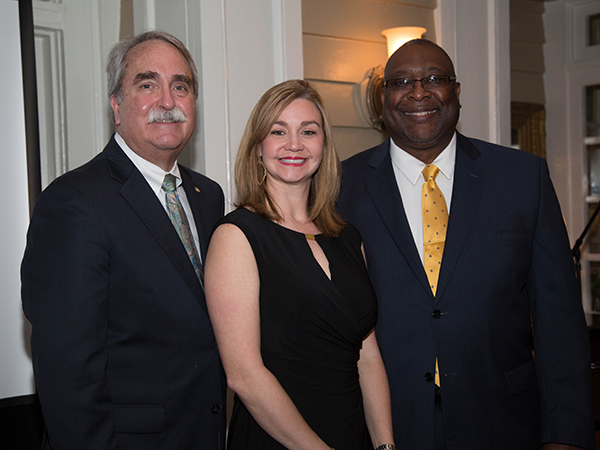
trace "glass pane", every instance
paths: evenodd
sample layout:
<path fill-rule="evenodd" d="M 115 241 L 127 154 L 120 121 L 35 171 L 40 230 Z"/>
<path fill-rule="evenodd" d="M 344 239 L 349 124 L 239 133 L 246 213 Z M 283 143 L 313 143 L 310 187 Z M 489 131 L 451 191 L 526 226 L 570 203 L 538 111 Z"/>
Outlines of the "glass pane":
<path fill-rule="evenodd" d="M 596 14 L 588 17 L 589 38 L 588 43 L 589 46 L 592 46 L 600 44 L 600 14 Z"/>
<path fill-rule="evenodd" d="M 586 136 L 589 137 L 600 136 L 600 85 L 596 85 L 592 86 L 587 86 L 585 95 L 586 111 Z"/>
<path fill-rule="evenodd" d="M 591 292 L 591 307 L 592 311 L 600 311 L 600 262 L 590 262 L 589 265 L 591 278 L 590 282 Z"/>
<path fill-rule="evenodd" d="M 511 128 L 511 146 L 518 149 L 519 147 L 519 132 L 518 130 L 513 128 L 512 130 Z"/>
<path fill-rule="evenodd" d="M 586 237 L 586 250 L 590 253 L 595 253 L 600 254 L 600 213 L 596 217 L 590 228 Z M 599 203 L 588 204 L 589 211 L 588 212 L 588 218 L 592 217 L 595 210 Z"/>
<path fill-rule="evenodd" d="M 600 195 L 600 145 L 587 145 L 588 163 L 588 176 L 589 190 L 588 195 L 596 196 Z"/>

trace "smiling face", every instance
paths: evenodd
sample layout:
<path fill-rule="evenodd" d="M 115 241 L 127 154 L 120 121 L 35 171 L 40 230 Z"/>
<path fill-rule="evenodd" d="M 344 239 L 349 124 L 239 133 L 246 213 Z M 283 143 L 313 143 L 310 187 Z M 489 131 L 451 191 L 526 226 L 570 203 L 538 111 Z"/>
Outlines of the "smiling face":
<path fill-rule="evenodd" d="M 320 113 L 314 102 L 304 99 L 295 99 L 284 109 L 271 128 L 268 135 L 261 143 L 259 147 L 259 152 L 267 171 L 267 186 L 274 187 L 282 184 L 289 185 L 302 185 L 308 188 L 313 174 L 317 171 L 322 159 L 324 143 L 323 121 Z"/>
<path fill-rule="evenodd" d="M 451 81 L 445 89 L 426 91 L 420 82 L 415 82 L 413 89 L 407 92 L 391 92 L 385 87 L 382 92 L 383 108 L 382 117 L 385 125 L 396 145 L 425 163 L 430 163 L 442 152 L 452 139 L 459 116 L 460 105 L 459 98 L 461 85 L 457 82 Z M 400 78 L 420 79 L 430 75 L 454 76 L 450 62 L 446 56 L 437 46 L 430 44 L 409 44 L 402 47 L 392 55 L 386 66 L 385 73 L 385 80 Z"/>
<path fill-rule="evenodd" d="M 137 45 L 128 53 L 126 71 L 123 81 L 121 101 L 112 96 L 111 103 L 114 114 L 117 131 L 133 151 L 143 158 L 161 167 L 166 171 L 170 170 L 181 151 L 190 138 L 196 122 L 195 100 L 190 69 L 184 57 L 172 44 L 159 40 L 149 40 Z"/>

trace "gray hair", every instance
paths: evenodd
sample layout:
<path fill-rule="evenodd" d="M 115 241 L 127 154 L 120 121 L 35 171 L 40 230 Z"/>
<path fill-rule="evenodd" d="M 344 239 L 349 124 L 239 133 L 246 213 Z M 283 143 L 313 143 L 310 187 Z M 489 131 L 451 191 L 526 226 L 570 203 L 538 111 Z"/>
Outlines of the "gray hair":
<path fill-rule="evenodd" d="M 127 66 L 127 55 L 129 51 L 139 44 L 151 40 L 160 40 L 172 44 L 183 56 L 187 62 L 191 73 L 194 94 L 196 101 L 198 97 L 198 73 L 192 57 L 190 53 L 182 42 L 174 36 L 166 32 L 156 30 L 141 33 L 132 37 L 121 40 L 111 48 L 109 55 L 106 69 L 108 93 L 109 99 L 114 96 L 119 104 L 122 102 L 122 93 L 123 81 Z"/>

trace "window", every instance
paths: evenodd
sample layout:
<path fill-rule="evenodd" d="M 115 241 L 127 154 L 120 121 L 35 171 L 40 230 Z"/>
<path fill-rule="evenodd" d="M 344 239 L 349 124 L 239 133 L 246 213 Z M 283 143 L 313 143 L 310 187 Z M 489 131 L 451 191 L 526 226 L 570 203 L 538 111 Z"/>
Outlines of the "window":
<path fill-rule="evenodd" d="M 600 85 L 585 86 L 585 133 L 584 142 L 587 159 L 587 173 L 586 220 L 590 219 L 599 205 L 600 197 Z M 585 267 L 583 273 L 586 279 L 582 286 L 590 286 L 583 293 L 584 297 L 588 297 L 586 303 L 590 306 L 591 310 L 600 312 L 600 216 L 597 216 L 590 228 L 583 247 L 582 262 Z"/>

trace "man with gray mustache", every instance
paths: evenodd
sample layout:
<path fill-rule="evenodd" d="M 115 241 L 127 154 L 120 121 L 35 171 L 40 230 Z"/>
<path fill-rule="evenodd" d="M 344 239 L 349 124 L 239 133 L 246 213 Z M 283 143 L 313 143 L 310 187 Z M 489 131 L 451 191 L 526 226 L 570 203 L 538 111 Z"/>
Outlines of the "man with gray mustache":
<path fill-rule="evenodd" d="M 101 153 L 90 162 L 56 179 L 38 198 L 31 220 L 22 268 L 22 299 L 24 311 L 32 325 L 31 345 L 36 384 L 46 425 L 43 449 L 164 450 L 225 448 L 225 382 L 206 308 L 202 266 L 212 225 L 223 215 L 224 197 L 221 188 L 211 180 L 178 164 L 177 159 L 195 129 L 198 76 L 192 57 L 181 41 L 166 32 L 150 31 L 119 42 L 111 50 L 107 66 L 108 90 L 116 132 Z"/>

